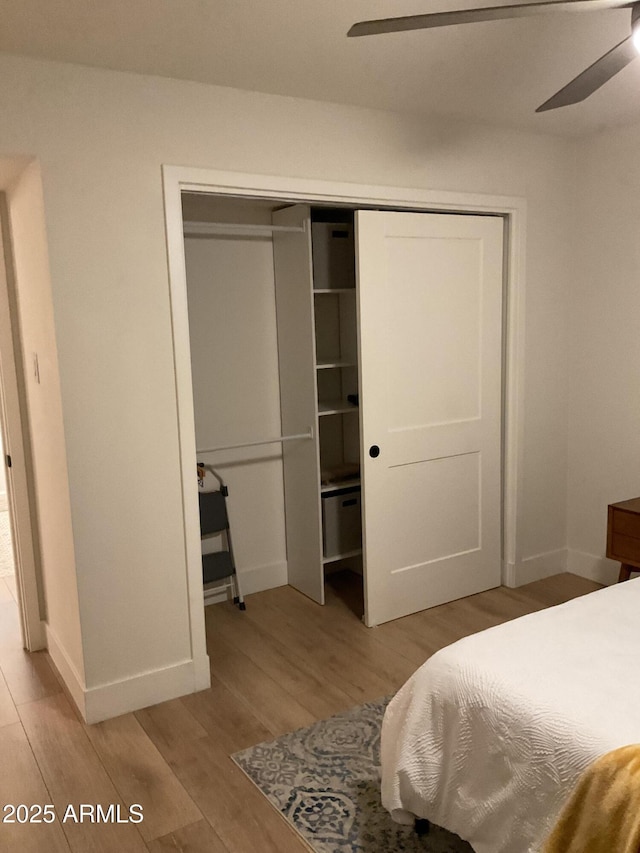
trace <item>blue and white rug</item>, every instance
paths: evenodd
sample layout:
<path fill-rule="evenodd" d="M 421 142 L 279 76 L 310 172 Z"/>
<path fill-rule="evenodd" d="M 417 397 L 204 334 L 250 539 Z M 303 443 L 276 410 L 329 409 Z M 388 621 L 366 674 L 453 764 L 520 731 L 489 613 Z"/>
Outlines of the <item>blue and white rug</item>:
<path fill-rule="evenodd" d="M 472 853 L 472 848 L 457 836 L 433 825 L 427 836 L 418 836 L 412 828 L 395 824 L 381 805 L 379 775 L 380 731 L 386 700 L 366 704 L 310 726 L 232 755 L 235 762 L 282 813 L 317 853 L 390 853 L 395 850 L 404 853 Z"/>

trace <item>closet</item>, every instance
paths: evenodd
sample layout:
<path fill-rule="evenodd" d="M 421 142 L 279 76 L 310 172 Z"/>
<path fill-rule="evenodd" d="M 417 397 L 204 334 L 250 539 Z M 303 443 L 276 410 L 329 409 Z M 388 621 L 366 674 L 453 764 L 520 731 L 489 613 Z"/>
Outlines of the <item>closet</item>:
<path fill-rule="evenodd" d="M 277 458 L 283 482 L 282 508 L 286 546 L 286 582 L 322 604 L 327 574 L 345 568 L 362 576 L 365 624 L 372 625 L 500 584 L 501 495 L 502 293 L 503 224 L 499 217 L 347 209 L 297 204 L 275 209 L 270 210 L 281 439 L 271 458 Z M 237 236 L 239 258 L 243 240 Z"/>

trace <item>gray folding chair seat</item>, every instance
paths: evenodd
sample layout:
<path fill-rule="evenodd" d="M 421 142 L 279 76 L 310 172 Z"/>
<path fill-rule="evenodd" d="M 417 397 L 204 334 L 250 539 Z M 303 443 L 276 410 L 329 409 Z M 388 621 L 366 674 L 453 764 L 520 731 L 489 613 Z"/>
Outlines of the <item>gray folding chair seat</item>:
<path fill-rule="evenodd" d="M 206 585 L 232 576 L 235 570 L 228 551 L 221 551 L 203 555 L 203 583 Z"/>

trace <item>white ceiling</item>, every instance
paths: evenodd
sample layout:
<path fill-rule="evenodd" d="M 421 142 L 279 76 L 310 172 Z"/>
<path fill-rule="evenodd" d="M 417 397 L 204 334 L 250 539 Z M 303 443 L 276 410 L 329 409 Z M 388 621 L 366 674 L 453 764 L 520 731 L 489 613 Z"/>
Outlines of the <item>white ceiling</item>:
<path fill-rule="evenodd" d="M 121 70 L 192 80 L 265 92 L 386 109 L 451 116 L 531 130 L 570 135 L 586 133 L 640 119 L 640 58 L 583 103 L 536 116 L 534 109 L 586 67 L 629 34 L 630 11 L 626 9 L 555 14 L 530 18 L 349 39 L 345 36 L 350 24 L 363 19 L 492 5 L 490 0 L 174 0 L 0 0 L 0 51 Z"/>

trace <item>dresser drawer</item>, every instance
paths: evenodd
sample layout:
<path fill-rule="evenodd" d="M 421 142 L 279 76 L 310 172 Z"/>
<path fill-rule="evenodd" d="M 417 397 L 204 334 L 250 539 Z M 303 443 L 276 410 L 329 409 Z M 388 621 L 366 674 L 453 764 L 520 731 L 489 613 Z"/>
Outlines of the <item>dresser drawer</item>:
<path fill-rule="evenodd" d="M 608 505 L 607 545 L 606 556 L 621 563 L 618 582 L 629 580 L 631 574 L 640 572 L 640 497 Z"/>
<path fill-rule="evenodd" d="M 613 510 L 613 533 L 640 539 L 640 515 L 618 510 Z"/>
<path fill-rule="evenodd" d="M 628 563 L 636 564 L 640 564 L 640 539 L 635 538 L 616 533 L 614 532 L 611 541 L 609 557 L 613 559 Z"/>

